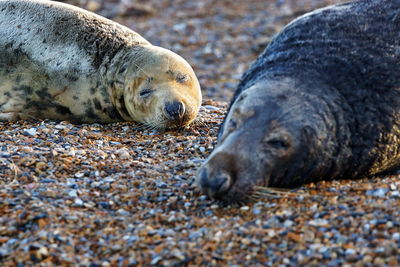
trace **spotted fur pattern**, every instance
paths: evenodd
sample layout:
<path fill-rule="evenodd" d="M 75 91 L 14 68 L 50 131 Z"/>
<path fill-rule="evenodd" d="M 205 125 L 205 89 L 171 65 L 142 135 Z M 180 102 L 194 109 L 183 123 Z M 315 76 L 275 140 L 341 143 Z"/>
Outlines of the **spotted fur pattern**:
<path fill-rule="evenodd" d="M 133 84 L 139 85 L 144 76 L 158 76 L 150 70 L 165 58 L 181 68 L 194 81 L 193 86 L 186 91 L 195 99 L 195 107 L 186 102 L 189 111 L 193 106 L 189 121 L 193 120 L 197 113 L 201 94 L 197 79 L 188 63 L 172 52 L 152 45 L 138 34 L 123 26 L 95 14 L 73 6 L 57 2 L 41 0 L 1 0 L 0 8 L 0 120 L 33 119 L 59 119 L 77 122 L 109 122 L 127 120 L 147 122 L 147 118 L 135 116 L 131 111 L 133 105 L 138 105 L 149 114 L 160 111 L 146 103 L 133 103 L 125 99 L 127 90 L 134 90 L 128 94 L 139 94 Z M 148 122 L 157 125 L 160 120 L 166 120 L 161 113 L 157 121 Z M 147 65 L 151 64 L 146 73 L 142 71 Z M 147 54 L 147 61 L 139 59 Z M 160 107 L 165 100 L 158 100 Z M 164 73 L 175 70 L 164 69 Z M 175 76 L 171 78 L 172 82 L 176 80 Z M 166 90 L 164 95 L 169 95 Z"/>

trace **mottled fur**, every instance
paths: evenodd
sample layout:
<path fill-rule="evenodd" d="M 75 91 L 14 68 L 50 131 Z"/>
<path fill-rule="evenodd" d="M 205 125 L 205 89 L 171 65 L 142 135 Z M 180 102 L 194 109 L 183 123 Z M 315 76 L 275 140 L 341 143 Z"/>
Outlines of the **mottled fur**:
<path fill-rule="evenodd" d="M 95 14 L 73 6 L 52 1 L 34 0 L 1 0 L 0 8 L 0 120 L 11 120 L 32 118 L 41 119 L 45 118 L 69 120 L 79 122 L 109 122 L 127 120 L 142 122 L 156 128 L 162 128 L 187 124 L 195 118 L 201 102 L 200 88 L 196 77 L 188 63 L 182 58 L 168 50 L 152 45 L 138 34 L 123 26 Z M 185 115 L 177 119 L 165 114 L 166 104 L 179 101 L 185 108 Z M 145 82 L 151 93 L 146 99 L 138 96 Z M 188 77 L 186 83 L 178 82 L 182 75 Z"/>
<path fill-rule="evenodd" d="M 240 200 L 250 193 L 255 186 L 292 187 L 305 183 L 325 179 L 353 178 L 373 175 L 398 168 L 400 164 L 400 1 L 386 0 L 363 0 L 321 9 L 298 18 L 283 29 L 243 76 L 233 99 L 227 116 L 220 130 L 218 145 L 199 172 L 198 183 L 210 196 L 230 201 Z"/>

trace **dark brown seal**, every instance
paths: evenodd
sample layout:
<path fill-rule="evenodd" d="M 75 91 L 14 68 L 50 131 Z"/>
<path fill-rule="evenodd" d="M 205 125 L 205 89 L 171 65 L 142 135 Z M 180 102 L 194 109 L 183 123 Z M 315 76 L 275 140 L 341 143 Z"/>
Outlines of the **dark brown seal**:
<path fill-rule="evenodd" d="M 218 139 L 219 143 L 199 171 L 197 182 L 210 197 L 230 202 L 246 200 L 257 187 L 293 187 L 312 181 L 369 176 L 396 169 L 400 164 L 400 1 L 386 0 L 364 0 L 329 7 L 312 12 L 293 21 L 274 39 L 243 76 L 220 131 Z"/>

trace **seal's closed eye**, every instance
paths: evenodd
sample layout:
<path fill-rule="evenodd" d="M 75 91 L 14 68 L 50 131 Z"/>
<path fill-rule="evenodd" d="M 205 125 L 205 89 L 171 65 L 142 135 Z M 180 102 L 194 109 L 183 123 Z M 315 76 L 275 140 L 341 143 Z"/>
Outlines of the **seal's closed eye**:
<path fill-rule="evenodd" d="M 289 147 L 289 143 L 285 140 L 281 139 L 272 139 L 267 141 L 266 140 L 266 145 L 267 144 L 272 147 L 276 149 L 287 149 Z"/>
<path fill-rule="evenodd" d="M 182 83 L 182 84 L 187 82 L 188 80 L 189 82 L 189 75 L 183 74 L 179 74 L 176 76 L 176 80 L 178 83 Z"/>
<path fill-rule="evenodd" d="M 141 98 L 142 97 L 145 98 L 149 96 L 150 96 L 150 94 L 154 91 L 150 89 L 144 89 L 142 90 L 141 90 L 139 94 Z"/>

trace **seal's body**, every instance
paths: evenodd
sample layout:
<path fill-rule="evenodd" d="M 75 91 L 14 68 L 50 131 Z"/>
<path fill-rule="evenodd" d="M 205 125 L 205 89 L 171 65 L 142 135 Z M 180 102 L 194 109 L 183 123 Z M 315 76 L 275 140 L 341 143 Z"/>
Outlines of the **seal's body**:
<path fill-rule="evenodd" d="M 304 183 L 326 179 L 353 178 L 373 175 L 398 168 L 400 164 L 400 1 L 384 0 L 365 0 L 324 8 L 305 15 L 291 22 L 269 45 L 243 76 L 219 133 L 219 143 L 200 170 L 196 181 L 211 197 L 228 201 L 244 200 L 259 187 L 294 187 Z"/>
<path fill-rule="evenodd" d="M 59 119 L 80 122 L 109 122 L 125 120 L 142 122 L 150 127 L 163 128 L 187 125 L 195 118 L 201 103 L 201 91 L 196 77 L 188 63 L 179 56 L 168 50 L 152 45 L 138 34 L 123 26 L 95 14 L 73 6 L 57 2 L 37 0 L 2 0 L 0 7 L 0 120 L 33 119 Z"/>

